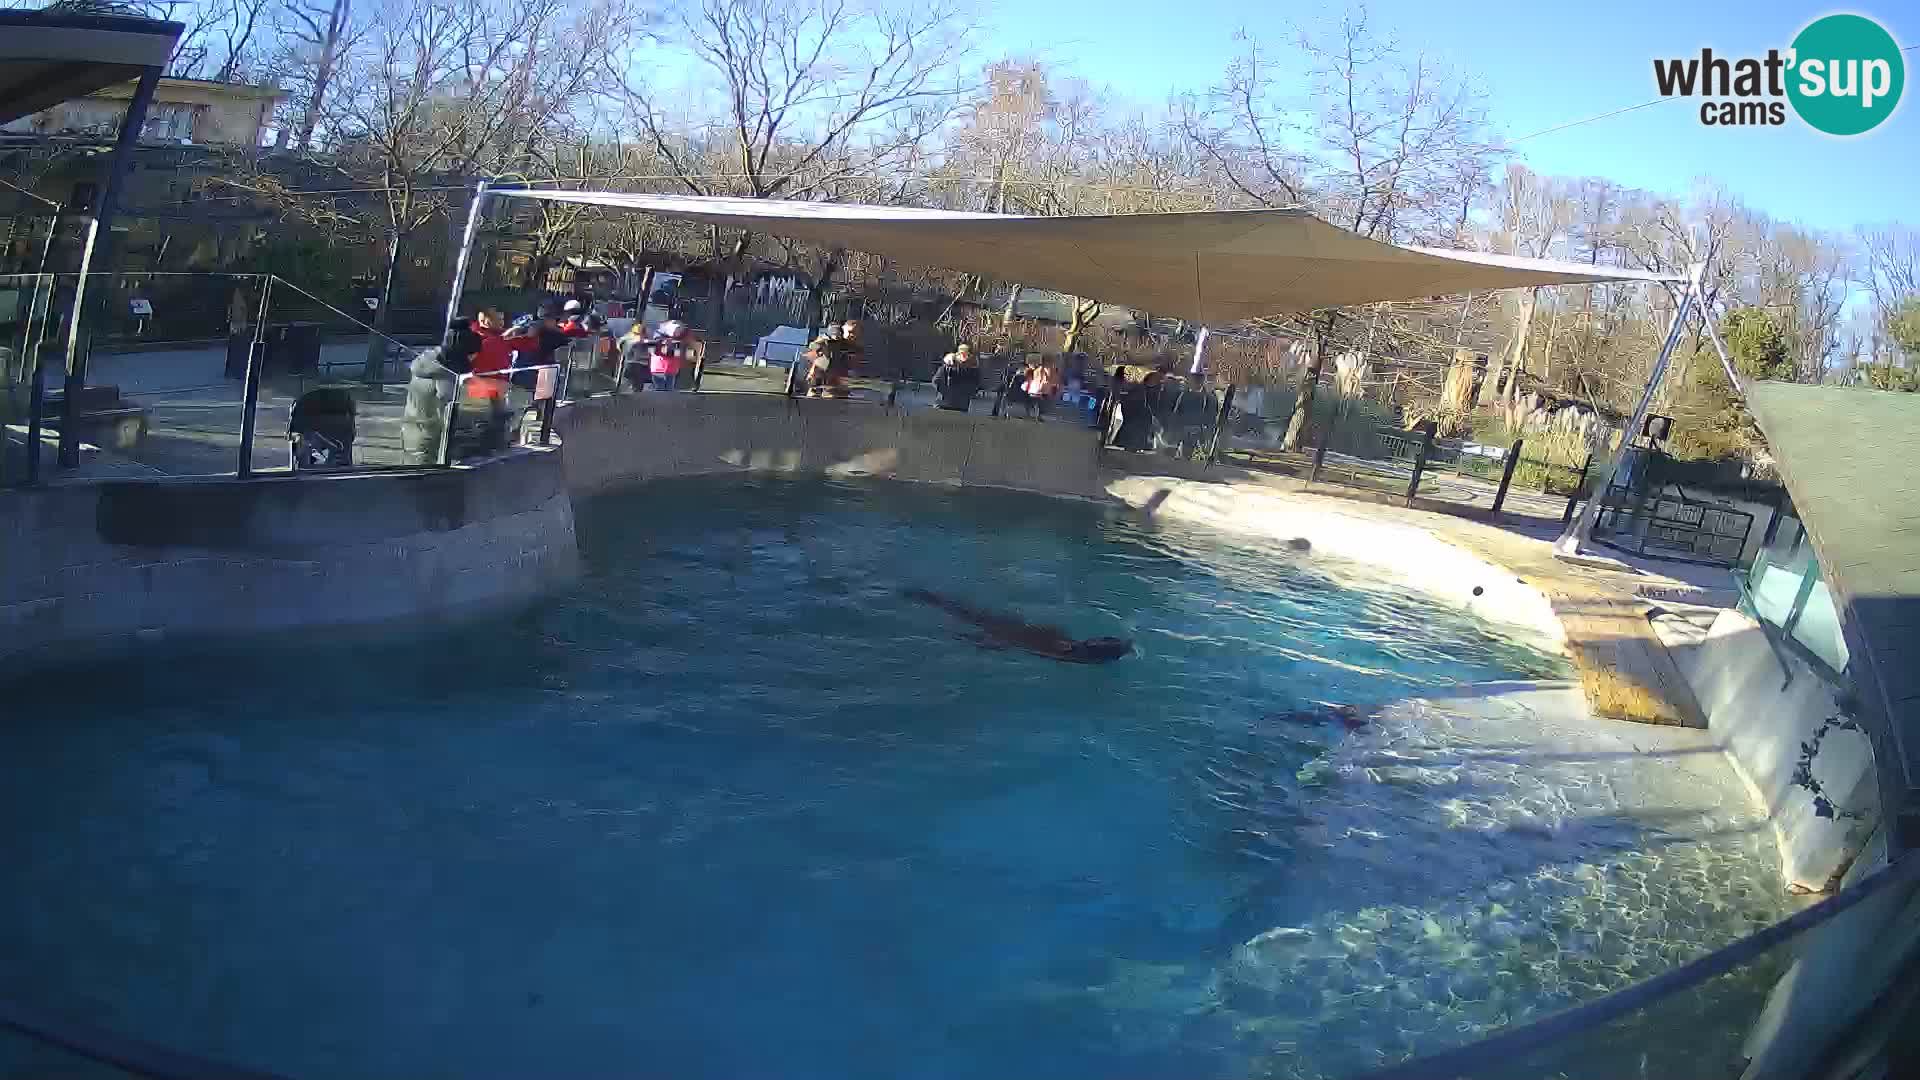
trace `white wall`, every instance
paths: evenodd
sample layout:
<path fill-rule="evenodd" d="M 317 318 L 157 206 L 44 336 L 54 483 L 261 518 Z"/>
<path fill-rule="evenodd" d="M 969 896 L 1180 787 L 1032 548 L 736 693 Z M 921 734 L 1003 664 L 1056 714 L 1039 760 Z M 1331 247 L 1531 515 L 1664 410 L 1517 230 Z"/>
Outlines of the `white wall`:
<path fill-rule="evenodd" d="M 1767 810 L 1789 886 L 1809 891 L 1827 891 L 1860 851 L 1879 808 L 1870 742 L 1864 733 L 1828 728 L 1813 763 L 1813 776 L 1838 808 L 1865 816 L 1865 821 L 1817 815 L 1812 792 L 1793 782 L 1803 743 L 1813 739 L 1825 721 L 1840 714 L 1837 690 L 1792 653 L 1777 654 L 1759 623 L 1741 612 L 1730 610 L 1721 612 L 1699 645 L 1675 657 L 1708 718 L 1709 731 L 1719 736 L 1738 769 Z"/>

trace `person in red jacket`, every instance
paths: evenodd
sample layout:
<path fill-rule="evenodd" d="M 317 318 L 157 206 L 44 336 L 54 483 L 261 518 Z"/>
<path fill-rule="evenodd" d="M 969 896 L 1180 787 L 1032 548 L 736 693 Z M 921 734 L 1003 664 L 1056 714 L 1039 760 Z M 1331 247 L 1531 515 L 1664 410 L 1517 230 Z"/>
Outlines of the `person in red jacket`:
<path fill-rule="evenodd" d="M 493 309 L 482 309 L 477 314 L 474 327 L 480 338 L 481 346 L 473 366 L 473 374 L 480 375 L 504 371 L 511 366 L 514 347 L 504 336 L 506 325 L 503 313 Z"/>

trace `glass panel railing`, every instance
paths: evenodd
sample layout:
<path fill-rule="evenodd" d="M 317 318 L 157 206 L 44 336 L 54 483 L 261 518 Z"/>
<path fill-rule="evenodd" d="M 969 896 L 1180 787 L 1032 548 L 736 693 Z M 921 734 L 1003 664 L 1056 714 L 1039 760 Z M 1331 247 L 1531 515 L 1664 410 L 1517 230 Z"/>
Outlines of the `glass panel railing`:
<path fill-rule="evenodd" d="M 1827 584 L 1816 578 L 1791 629 L 1791 637 L 1838 673 L 1847 669 L 1849 657 L 1840 624 L 1840 619 Z M 1817 563 L 1811 572 L 1818 575 Z"/>

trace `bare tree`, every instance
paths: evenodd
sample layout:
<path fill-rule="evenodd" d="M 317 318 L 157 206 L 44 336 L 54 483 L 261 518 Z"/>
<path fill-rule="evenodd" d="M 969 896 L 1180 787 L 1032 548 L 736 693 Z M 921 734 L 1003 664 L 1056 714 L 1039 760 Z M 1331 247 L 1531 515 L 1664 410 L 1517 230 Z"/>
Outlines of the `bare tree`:
<path fill-rule="evenodd" d="M 1389 242 L 1452 240 L 1464 220 L 1460 207 L 1469 200 L 1498 153 L 1486 131 L 1478 89 L 1422 54 L 1407 55 L 1392 40 L 1373 33 L 1364 10 L 1353 10 L 1322 32 L 1300 34 L 1299 46 L 1311 65 L 1304 96 L 1279 80 L 1286 68 L 1271 61 L 1260 42 L 1243 35 L 1244 49 L 1203 106 L 1192 104 L 1181 113 L 1182 130 L 1243 196 L 1261 205 L 1305 204 L 1330 221 L 1364 236 Z M 1315 342 L 1312 356 L 1301 372 L 1294 411 L 1282 445 L 1297 449 L 1310 418 L 1316 387 L 1341 325 L 1340 310 L 1317 312 L 1305 325 Z M 1280 321 L 1275 328 L 1294 331 L 1298 322 Z"/>
<path fill-rule="evenodd" d="M 312 135 L 330 152 L 297 170 L 271 155 L 255 161 L 247 179 L 255 191 L 297 218 L 319 225 L 347 223 L 366 230 L 384 249 L 373 328 L 383 334 L 390 325 L 395 273 L 411 237 L 430 221 L 446 215 L 451 199 L 474 173 L 524 172 L 537 164 L 538 135 L 587 90 L 571 66 L 554 64 L 546 51 L 582 59 L 594 70 L 597 44 L 621 33 L 619 10 L 606 6 L 573 11 L 561 0 L 374 0 L 359 34 L 342 36 Z M 377 335 L 369 340 L 367 376 L 377 378 L 384 351 Z M 289 181 L 295 177 L 322 182 L 306 191 Z"/>
<path fill-rule="evenodd" d="M 342 54 L 353 45 L 356 36 L 353 23 L 352 0 L 284 0 L 281 10 L 284 20 L 282 36 L 289 55 L 283 62 L 300 92 L 300 101 L 289 122 L 280 124 L 276 146 L 281 149 L 314 150 L 313 139 L 321 122 Z"/>
<path fill-rule="evenodd" d="M 809 198 L 859 175 L 877 175 L 908 161 L 942 120 L 960 88 L 954 75 L 971 27 L 949 0 L 864 7 L 841 0 L 698 0 L 681 14 L 671 40 L 691 52 L 707 88 L 721 97 L 720 118 L 711 126 L 674 108 L 686 91 L 653 85 L 646 50 L 622 52 L 613 67 L 636 126 L 679 187 L 696 195 Z M 723 328 L 725 277 L 737 271 L 754 238 L 743 230 L 726 243 L 717 227 L 709 232 L 715 264 L 711 330 Z"/>

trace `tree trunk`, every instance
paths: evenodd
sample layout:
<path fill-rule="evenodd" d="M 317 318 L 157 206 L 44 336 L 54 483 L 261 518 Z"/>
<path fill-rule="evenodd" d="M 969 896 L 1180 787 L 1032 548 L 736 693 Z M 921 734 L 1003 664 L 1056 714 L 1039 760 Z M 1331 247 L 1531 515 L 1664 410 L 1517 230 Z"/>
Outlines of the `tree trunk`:
<path fill-rule="evenodd" d="M 340 35 L 345 30 L 350 14 L 350 0 L 334 0 L 315 69 L 312 89 L 301 117 L 299 129 L 293 148 L 297 150 L 308 150 L 321 113 L 325 94 L 330 85 L 338 57 Z"/>
<path fill-rule="evenodd" d="M 1291 452 L 1299 449 L 1311 417 L 1311 412 L 1320 375 L 1331 347 L 1331 337 L 1338 318 L 1337 313 L 1330 311 L 1319 326 L 1313 354 L 1300 377 L 1294 409 L 1280 448 Z"/>
<path fill-rule="evenodd" d="M 1551 319 L 1543 353 L 1543 369 L 1541 373 L 1541 379 L 1543 383 L 1549 381 L 1551 376 L 1551 358 L 1554 345 L 1559 314 L 1559 307 L 1556 303 Z"/>
<path fill-rule="evenodd" d="M 1017 304 L 1022 292 L 1022 285 L 1014 284 L 1011 288 L 1003 311 L 1002 326 L 1003 332 L 1010 330 Z"/>
<path fill-rule="evenodd" d="M 403 237 L 397 229 L 390 232 L 382 288 L 371 321 L 373 331 L 369 337 L 362 380 L 377 384 L 382 378 L 386 354 L 387 333 L 391 325 L 391 312 L 393 287 L 397 266 L 401 256 Z"/>
<path fill-rule="evenodd" d="M 1528 371 L 1527 354 L 1530 347 L 1532 321 L 1537 311 L 1539 292 L 1538 288 L 1530 290 L 1523 299 L 1520 327 L 1509 369 L 1507 392 L 1506 396 L 1509 403 L 1517 401 L 1520 393 L 1518 385 L 1520 375 Z"/>
<path fill-rule="evenodd" d="M 1075 297 L 1071 318 L 1064 337 L 1062 348 L 1062 353 L 1071 353 L 1076 350 L 1081 335 L 1100 314 L 1102 305 L 1095 301 Z"/>
<path fill-rule="evenodd" d="M 809 343 L 815 338 L 825 321 L 825 308 L 833 277 L 839 267 L 841 252 L 836 250 L 831 255 L 820 273 L 816 275 L 807 292 L 806 307 L 808 322 L 806 335 Z"/>

